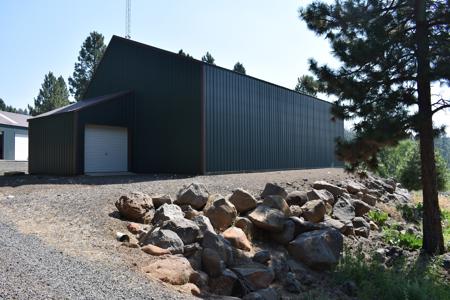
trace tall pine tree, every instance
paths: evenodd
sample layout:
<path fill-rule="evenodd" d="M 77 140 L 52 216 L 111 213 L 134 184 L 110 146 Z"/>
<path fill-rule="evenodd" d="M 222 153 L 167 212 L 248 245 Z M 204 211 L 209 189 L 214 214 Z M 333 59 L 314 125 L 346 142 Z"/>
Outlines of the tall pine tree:
<path fill-rule="evenodd" d="M 319 88 L 318 82 L 311 76 L 309 75 L 303 75 L 297 79 L 297 83 L 294 89 L 296 91 L 300 93 L 304 93 L 309 95 L 316 96 Z"/>
<path fill-rule="evenodd" d="M 239 62 L 238 62 L 234 65 L 233 70 L 234 71 L 242 74 L 246 74 L 246 70 L 243 64 Z"/>
<path fill-rule="evenodd" d="M 396 144 L 411 132 L 418 132 L 420 139 L 421 173 L 423 193 L 423 249 L 430 254 L 442 253 L 444 249 L 437 190 L 436 167 L 433 142 L 437 129 L 433 127 L 432 119 L 436 112 L 450 107 L 450 99 L 431 99 L 430 83 L 450 84 L 450 40 L 449 9 L 447 0 L 336 0 L 333 5 L 317 1 L 300 10 L 300 18 L 306 22 L 309 29 L 329 40 L 335 56 L 342 64 L 340 68 L 333 69 L 326 65 L 321 66 L 314 60 L 310 59 L 310 69 L 318 79 L 321 90 L 338 98 L 333 112 L 336 117 L 356 120 L 355 129 L 355 138 L 350 141 L 338 141 L 338 155 L 356 169 L 362 162 L 372 167 L 377 165 L 377 154 L 383 147 Z"/>
<path fill-rule="evenodd" d="M 65 82 L 62 76 L 56 78 L 52 72 L 49 72 L 45 77 L 38 95 L 34 100 L 34 107 L 28 106 L 31 115 L 35 116 L 52 110 L 66 105 L 70 104 L 69 99 L 69 93 Z"/>
<path fill-rule="evenodd" d="M 201 58 L 202 61 L 210 64 L 215 65 L 215 60 L 212 55 L 208 52 Z"/>
<path fill-rule="evenodd" d="M 69 78 L 70 92 L 77 101 L 81 100 L 93 75 L 95 70 L 101 59 L 106 49 L 104 42 L 104 36 L 94 30 L 85 40 L 82 46 L 76 63 L 75 64 L 73 75 Z"/>

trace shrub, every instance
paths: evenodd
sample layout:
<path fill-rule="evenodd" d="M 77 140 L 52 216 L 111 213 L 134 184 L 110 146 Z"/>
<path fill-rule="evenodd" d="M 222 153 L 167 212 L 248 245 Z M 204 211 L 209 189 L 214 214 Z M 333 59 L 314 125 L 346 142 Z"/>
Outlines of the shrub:
<path fill-rule="evenodd" d="M 372 210 L 367 214 L 370 220 L 371 220 L 379 226 L 384 226 L 385 223 L 388 219 L 388 214 L 385 212 L 374 210 Z"/>
<path fill-rule="evenodd" d="M 397 209 L 401 214 L 404 220 L 408 222 L 411 222 L 418 223 L 421 221 L 423 212 L 423 207 L 422 203 L 418 203 L 414 206 L 408 204 L 398 205 L 397 204 Z"/>
<path fill-rule="evenodd" d="M 387 268 L 373 260 L 367 262 L 364 258 L 364 254 L 360 250 L 356 255 L 352 255 L 347 250 L 333 274 L 336 283 L 341 284 L 350 280 L 356 283 L 358 290 L 357 298 L 365 300 L 378 299 L 412 300 L 445 299 L 450 299 L 450 284 L 439 276 L 437 262 L 432 261 L 427 264 L 420 261 L 409 265 L 404 261 L 399 261 L 391 268 Z"/>

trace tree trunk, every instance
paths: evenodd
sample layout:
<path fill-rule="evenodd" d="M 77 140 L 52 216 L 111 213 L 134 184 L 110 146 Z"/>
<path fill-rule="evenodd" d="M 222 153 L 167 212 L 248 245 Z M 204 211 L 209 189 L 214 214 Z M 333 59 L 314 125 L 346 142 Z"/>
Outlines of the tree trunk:
<path fill-rule="evenodd" d="M 421 169 L 423 192 L 423 249 L 431 255 L 444 253 L 444 245 L 438 198 L 436 165 L 434 151 L 434 136 L 432 120 L 431 93 L 430 88 L 430 71 L 428 30 L 426 16 L 426 9 L 425 0 L 416 0 L 415 7 L 417 58 L 417 81 L 418 93 L 419 115 L 419 127 L 421 162 Z"/>

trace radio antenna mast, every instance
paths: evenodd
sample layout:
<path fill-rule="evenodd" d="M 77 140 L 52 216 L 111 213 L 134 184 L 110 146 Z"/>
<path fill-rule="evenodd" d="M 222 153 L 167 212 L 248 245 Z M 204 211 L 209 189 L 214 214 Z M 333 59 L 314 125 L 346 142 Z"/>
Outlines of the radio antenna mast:
<path fill-rule="evenodd" d="M 131 19 L 131 0 L 126 0 L 126 7 L 125 24 L 125 37 L 126 39 L 130 39 L 131 37 L 131 25 L 130 27 Z"/>

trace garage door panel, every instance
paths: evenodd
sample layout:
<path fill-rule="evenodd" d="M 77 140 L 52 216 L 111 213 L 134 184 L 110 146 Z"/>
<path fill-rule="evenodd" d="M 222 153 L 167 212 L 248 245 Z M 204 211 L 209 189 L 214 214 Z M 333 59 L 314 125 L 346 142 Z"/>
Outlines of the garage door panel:
<path fill-rule="evenodd" d="M 15 142 L 15 152 L 14 160 L 27 161 L 28 159 L 28 136 L 27 134 L 23 134 L 15 133 L 15 138 L 14 136 Z"/>
<path fill-rule="evenodd" d="M 128 171 L 128 133 L 126 128 L 118 127 L 87 125 L 85 128 L 85 173 L 104 172 L 124 172 Z"/>

